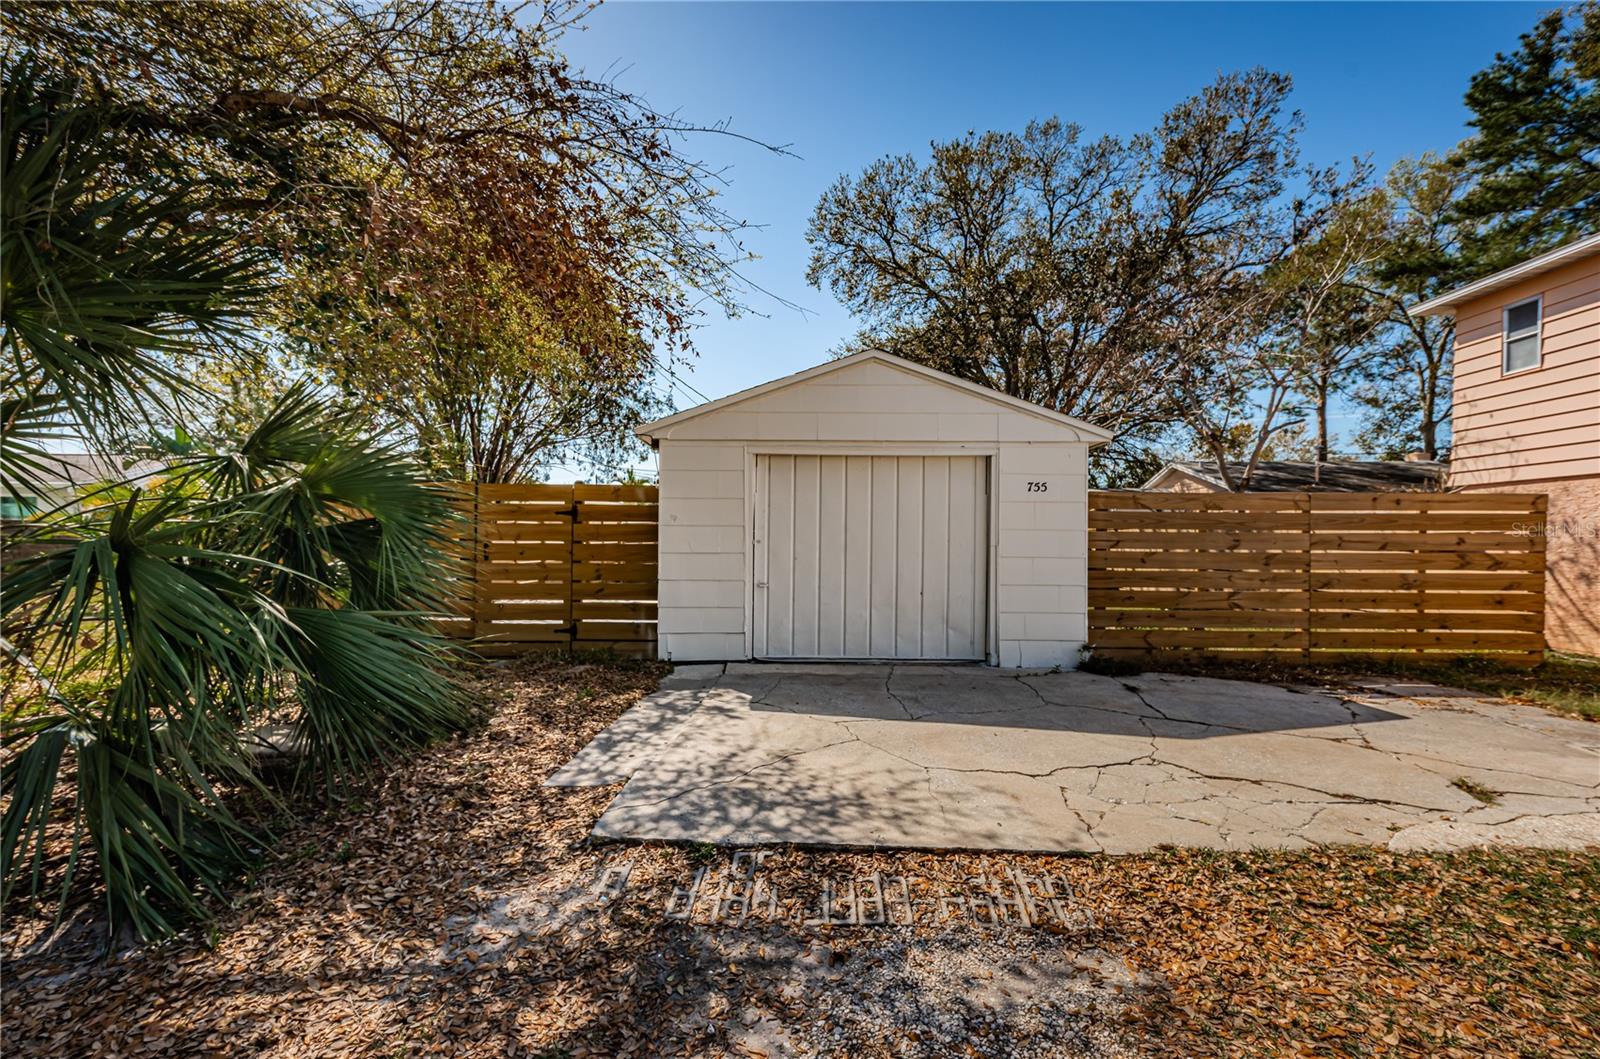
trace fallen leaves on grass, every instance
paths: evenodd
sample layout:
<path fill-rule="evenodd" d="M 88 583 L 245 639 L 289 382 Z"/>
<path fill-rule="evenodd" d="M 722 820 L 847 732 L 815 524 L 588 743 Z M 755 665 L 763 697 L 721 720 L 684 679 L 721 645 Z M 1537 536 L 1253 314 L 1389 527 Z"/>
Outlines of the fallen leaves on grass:
<path fill-rule="evenodd" d="M 1425 855 L 1346 847 L 1307 851 L 1240 854 L 1182 851 L 1157 860 L 1133 857 L 1098 878 L 1111 915 L 1119 917 L 1136 967 L 1160 973 L 1168 992 L 1139 1011 L 1147 1026 L 1162 1029 L 1154 1050 L 1167 1054 L 1594 1055 L 1600 1048 L 1600 922 L 1592 896 L 1600 890 L 1600 864 L 1592 854 L 1507 850 Z"/>
<path fill-rule="evenodd" d="M 90 947 L 93 932 L 32 952 L 44 925 L 13 914 L 5 934 L 4 1055 L 469 1055 L 586 1056 L 835 1054 L 840 1055 L 1593 1055 L 1600 1050 L 1600 924 L 1594 908 L 1600 873 L 1594 855 L 1528 851 L 1408 854 L 1353 848 L 1239 854 L 1173 850 L 1137 857 L 964 856 L 929 853 L 775 850 L 762 871 L 792 893 L 874 872 L 915 877 L 932 890 L 1008 866 L 1066 877 L 1098 926 L 1076 933 L 957 926 L 803 928 L 789 923 L 723 928 L 666 921 L 665 898 L 704 862 L 724 866 L 730 853 L 654 845 L 594 846 L 587 832 L 616 789 L 545 789 L 540 782 L 657 681 L 660 666 L 529 662 L 486 670 L 477 683 L 495 710 L 484 729 L 421 754 L 327 816 L 290 831 L 248 895 L 220 919 L 213 943 L 195 936 L 100 961 Z M 625 894 L 598 906 L 589 893 L 603 866 L 632 865 Z"/>

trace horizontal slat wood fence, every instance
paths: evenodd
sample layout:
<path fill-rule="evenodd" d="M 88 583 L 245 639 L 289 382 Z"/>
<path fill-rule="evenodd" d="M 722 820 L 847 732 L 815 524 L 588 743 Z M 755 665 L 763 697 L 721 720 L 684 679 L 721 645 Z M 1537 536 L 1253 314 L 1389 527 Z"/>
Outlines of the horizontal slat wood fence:
<path fill-rule="evenodd" d="M 476 651 L 489 656 L 575 649 L 611 649 L 623 654 L 653 656 L 656 648 L 658 487 L 641 485 L 551 485 L 457 484 L 462 530 L 456 553 L 462 564 L 464 590 L 456 617 L 440 623 L 447 634 L 472 641 Z"/>
<path fill-rule="evenodd" d="M 1545 519 L 1547 500 L 1543 494 L 1313 493 L 1207 494 L 1109 491 L 1091 492 L 1089 504 L 1089 643 L 1096 654 L 1150 660 L 1187 655 L 1306 661 L 1381 654 L 1436 658 L 1482 653 L 1511 664 L 1536 664 L 1543 655 L 1544 535 L 1533 530 Z"/>

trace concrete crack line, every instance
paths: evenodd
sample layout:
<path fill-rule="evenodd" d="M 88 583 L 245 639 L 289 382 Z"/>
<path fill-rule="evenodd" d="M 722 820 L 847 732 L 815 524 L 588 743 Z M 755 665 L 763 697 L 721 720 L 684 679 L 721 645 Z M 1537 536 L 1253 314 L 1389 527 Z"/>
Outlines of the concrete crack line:
<path fill-rule="evenodd" d="M 1600 790 L 1600 783 L 1586 784 L 1563 780 L 1553 780 L 1548 776 L 1538 773 L 1471 764 L 1429 754 L 1387 749 L 1373 745 L 1358 725 L 1351 725 L 1352 730 L 1361 738 L 1359 745 L 1346 738 L 1333 738 L 1289 731 L 1277 733 L 1292 737 L 1338 743 L 1348 746 L 1353 746 L 1386 756 L 1401 764 L 1420 769 L 1434 775 L 1444 775 L 1440 771 L 1429 767 L 1425 762 L 1434 762 L 1448 766 L 1453 769 L 1494 772 L 1555 782 L 1581 790 Z M 1536 793 L 1505 791 L 1501 793 Z"/>
<path fill-rule="evenodd" d="M 1571 784 L 1562 780 L 1551 780 L 1551 782 L 1569 786 L 1579 793 L 1567 793 L 1553 794 L 1546 791 L 1528 790 L 1495 786 L 1492 790 L 1497 795 L 1507 795 L 1578 801 L 1600 804 L 1600 798 L 1586 793 L 1590 788 L 1577 784 Z M 1419 763 L 1417 767 L 1433 775 L 1453 779 L 1458 769 L 1479 770 L 1477 766 L 1455 766 L 1449 769 L 1437 769 Z"/>
<path fill-rule="evenodd" d="M 886 695 L 895 702 L 910 720 L 917 720 L 916 716 L 901 698 L 893 691 L 891 686 L 894 675 L 898 667 L 892 665 L 888 667 L 885 679 L 884 691 Z"/>
<path fill-rule="evenodd" d="M 932 784 L 932 776 L 930 771 L 924 769 L 924 781 L 930 798 L 938 808 L 942 820 L 947 828 L 951 827 L 948 811 L 944 801 L 935 791 Z"/>
<path fill-rule="evenodd" d="M 1174 720 L 1159 708 L 1154 706 L 1146 697 L 1137 685 L 1130 683 L 1122 683 L 1123 688 L 1131 693 L 1148 709 L 1164 720 Z"/>
<path fill-rule="evenodd" d="M 1427 812 L 1452 812 L 1450 808 L 1421 805 L 1390 799 L 1365 797 L 1354 793 L 1330 791 L 1278 779 L 1265 780 L 1246 776 L 1213 775 L 1182 764 L 1157 760 L 1159 764 L 1179 769 L 1204 779 L 1238 782 L 1263 787 L 1269 784 L 1320 794 L 1330 799 L 1347 801 L 1353 803 L 1401 806 Z"/>
<path fill-rule="evenodd" d="M 1058 788 L 1062 798 L 1064 807 L 1079 820 L 1085 831 L 1086 836 L 1094 845 L 1098 852 L 1105 853 L 1105 846 L 1094 833 L 1094 826 L 1090 824 L 1084 814 L 1070 803 L 1067 797 L 1067 791 L 1063 788 Z"/>
<path fill-rule="evenodd" d="M 754 706 L 758 705 L 767 706 L 781 711 L 792 713 L 796 711 L 769 701 L 767 697 L 774 693 L 783 682 L 783 677 L 772 678 L 768 685 L 757 693 L 748 695 L 749 705 Z"/>
<path fill-rule="evenodd" d="M 1043 779 L 1053 777 L 1062 772 L 1089 769 L 1094 769 L 1102 772 L 1106 769 L 1154 762 L 1152 755 L 1141 755 L 1130 759 L 1106 763 L 1061 766 L 1043 773 L 1030 773 L 1013 770 L 979 769 L 957 769 L 932 766 L 942 771 L 991 773 L 1013 775 L 1029 778 Z"/>
<path fill-rule="evenodd" d="M 1436 775 L 1443 774 L 1420 762 L 1434 762 L 1459 769 L 1507 774 L 1558 783 L 1582 790 L 1600 790 L 1600 782 L 1589 784 L 1564 780 L 1556 780 L 1544 774 L 1461 762 L 1428 754 L 1391 752 L 1397 760 L 1407 763 Z M 1505 791 L 1504 793 L 1534 793 Z"/>
<path fill-rule="evenodd" d="M 1583 811 L 1550 813 L 1546 812 L 1536 812 L 1520 813 L 1511 817 L 1484 822 L 1482 826 L 1497 827 L 1527 819 L 1550 820 L 1572 817 L 1587 817 L 1600 815 L 1600 810 L 1587 810 Z M 1472 817 L 1483 815 L 1490 815 L 1494 807 L 1490 805 L 1485 805 L 1456 815 L 1452 823 L 1466 823 L 1479 824 Z"/>
<path fill-rule="evenodd" d="M 929 772 L 936 771 L 963 774 L 980 774 L 1011 775 L 1023 778 L 1046 779 L 1064 771 L 1091 768 L 1100 769 L 1135 764 L 1145 761 L 1150 755 L 1141 755 L 1129 760 L 1095 764 L 1060 766 L 1045 772 L 1033 773 L 1019 770 L 988 768 L 962 768 L 947 766 L 931 765 L 911 758 L 860 736 L 849 727 L 849 722 L 835 722 L 850 732 L 856 740 L 889 756 Z"/>
<path fill-rule="evenodd" d="M 1043 706 L 1070 709 L 1079 709 L 1107 713 L 1118 716 L 1129 717 L 1138 717 L 1138 714 L 1113 708 L 1080 703 L 1063 702 L 1046 698 L 1040 690 L 1029 682 L 1027 676 L 1017 676 L 1012 678 L 1032 692 Z"/>
<path fill-rule="evenodd" d="M 1526 723 L 1513 717 L 1504 716 L 1501 707 L 1509 706 L 1531 709 L 1540 708 L 1490 697 L 1474 697 L 1468 700 L 1480 706 L 1448 706 L 1430 705 L 1423 699 L 1380 692 L 1374 694 L 1384 700 L 1405 702 L 1425 711 L 1447 710 L 1469 714 L 1500 725 L 1515 728 L 1545 737 L 1551 737 L 1553 733 L 1532 723 Z M 1496 707 L 1486 710 L 1484 706 Z"/>

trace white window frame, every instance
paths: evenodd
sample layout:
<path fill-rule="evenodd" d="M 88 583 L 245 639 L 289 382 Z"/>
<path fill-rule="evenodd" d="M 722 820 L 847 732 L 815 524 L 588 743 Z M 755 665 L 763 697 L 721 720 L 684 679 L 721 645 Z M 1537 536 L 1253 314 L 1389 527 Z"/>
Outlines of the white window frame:
<path fill-rule="evenodd" d="M 1542 332 L 1543 320 L 1542 294 L 1504 306 L 1502 313 L 1502 376 L 1518 374 L 1539 369 L 1542 365 Z M 1513 339 L 1525 337 L 1530 334 L 1534 337 L 1535 361 L 1526 367 L 1513 369 L 1509 367 L 1509 348 Z M 1510 330 L 1509 314 L 1512 309 L 1524 306 L 1531 302 L 1536 306 L 1536 321 L 1531 330 L 1525 329 L 1514 335 Z"/>

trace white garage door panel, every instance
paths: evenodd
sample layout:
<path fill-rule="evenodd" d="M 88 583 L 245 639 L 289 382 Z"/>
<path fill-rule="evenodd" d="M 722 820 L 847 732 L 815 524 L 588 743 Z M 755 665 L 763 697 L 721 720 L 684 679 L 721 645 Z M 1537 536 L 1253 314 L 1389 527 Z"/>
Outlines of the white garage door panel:
<path fill-rule="evenodd" d="M 988 521 L 987 459 L 976 457 L 772 456 L 757 458 L 755 633 L 755 655 L 768 658 L 984 659 L 986 642 Z"/>

